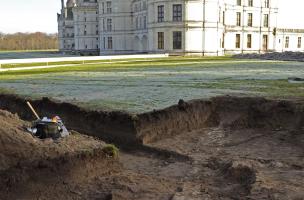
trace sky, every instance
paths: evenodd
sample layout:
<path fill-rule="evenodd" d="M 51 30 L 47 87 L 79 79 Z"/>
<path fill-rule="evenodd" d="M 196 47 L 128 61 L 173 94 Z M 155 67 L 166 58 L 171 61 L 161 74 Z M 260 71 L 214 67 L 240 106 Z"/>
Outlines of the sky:
<path fill-rule="evenodd" d="M 8 33 L 21 32 L 35 32 L 37 31 L 51 33 L 57 33 L 57 14 L 60 10 L 61 6 L 61 0 L 0 0 L 0 32 Z M 279 27 L 294 28 L 304 28 L 304 0 L 279 0 L 279 9 L 278 25 Z"/>

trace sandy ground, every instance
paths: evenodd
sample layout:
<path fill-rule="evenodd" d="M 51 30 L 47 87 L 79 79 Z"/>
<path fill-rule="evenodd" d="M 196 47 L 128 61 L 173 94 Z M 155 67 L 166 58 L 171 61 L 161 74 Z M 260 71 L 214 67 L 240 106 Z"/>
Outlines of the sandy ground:
<path fill-rule="evenodd" d="M 256 100 L 248 99 L 228 99 L 230 103 L 224 106 L 226 98 L 217 100 L 220 106 L 209 118 L 220 124 L 216 126 L 207 126 L 190 131 L 185 131 L 161 137 L 148 143 L 144 147 L 131 146 L 127 149 L 122 148 L 119 157 L 115 159 L 106 156 L 102 150 L 106 143 L 75 132 L 69 137 L 55 142 L 51 140 L 38 140 L 24 132 L 24 127 L 29 123 L 21 120 L 17 116 L 5 111 L 0 111 L 0 195 L 2 199 L 116 199 L 126 199 L 193 200 L 207 199 L 214 200 L 246 199 L 299 200 L 304 199 L 304 125 L 302 104 L 268 102 L 257 100 L 257 105 L 262 104 L 259 108 L 247 104 Z M 239 105 L 239 112 L 228 112 L 233 105 Z M 184 108 L 180 112 L 187 112 L 187 105 L 180 104 L 179 109 Z M 251 115 L 248 111 L 250 107 L 255 114 Z M 268 110 L 266 115 L 261 113 L 262 110 Z M 271 111 L 274 105 L 278 111 Z M 172 121 L 172 125 L 179 122 Z M 251 116 L 260 117 L 255 119 Z M 210 122 L 206 124 L 215 124 Z"/>

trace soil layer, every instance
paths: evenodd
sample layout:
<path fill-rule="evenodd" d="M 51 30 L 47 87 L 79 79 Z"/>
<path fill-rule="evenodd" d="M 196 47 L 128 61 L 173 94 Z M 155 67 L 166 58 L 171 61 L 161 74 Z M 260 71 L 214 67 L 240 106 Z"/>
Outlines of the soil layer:
<path fill-rule="evenodd" d="M 94 138 L 76 133 L 67 138 L 55 142 L 51 140 L 37 140 L 23 130 L 29 123 L 19 119 L 17 115 L 4 111 L 0 111 L 0 196 L 4 199 L 158 199 L 178 200 L 207 199 L 213 200 L 222 199 L 286 199 L 297 200 L 304 199 L 304 102 L 300 100 L 269 100 L 262 98 L 239 98 L 226 96 L 205 100 L 181 101 L 176 105 L 163 110 L 135 115 L 119 112 L 87 111 L 71 104 L 56 102 L 46 99 L 32 101 L 39 114 L 48 116 L 53 115 L 61 116 L 69 128 L 116 144 L 121 148 L 120 157 L 116 159 L 107 157 L 101 149 L 107 144 Z M 14 96 L 0 95 L 0 108 L 17 114 L 23 119 L 31 120 L 32 116 L 26 107 L 24 99 Z"/>

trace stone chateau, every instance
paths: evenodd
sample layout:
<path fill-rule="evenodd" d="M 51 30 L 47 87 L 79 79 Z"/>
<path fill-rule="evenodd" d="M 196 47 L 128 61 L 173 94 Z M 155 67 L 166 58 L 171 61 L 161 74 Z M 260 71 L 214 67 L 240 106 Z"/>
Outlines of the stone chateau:
<path fill-rule="evenodd" d="M 167 53 L 175 55 L 185 54 L 208 55 L 218 55 L 244 53 L 254 53 L 292 51 L 304 51 L 304 29 L 284 29 L 284 27 L 277 27 L 277 18 L 279 10 L 277 0 L 66 0 L 61 0 L 62 8 L 58 16 L 59 42 L 59 48 L 62 52 L 85 55 L 133 54 L 152 53 Z"/>

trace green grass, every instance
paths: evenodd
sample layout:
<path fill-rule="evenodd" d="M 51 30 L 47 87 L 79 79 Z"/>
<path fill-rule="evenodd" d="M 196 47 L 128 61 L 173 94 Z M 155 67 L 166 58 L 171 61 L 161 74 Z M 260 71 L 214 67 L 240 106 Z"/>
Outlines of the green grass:
<path fill-rule="evenodd" d="M 120 69 L 124 68 L 128 69 L 132 68 L 134 69 L 150 67 L 167 67 L 165 66 L 177 67 L 181 65 L 186 66 L 200 65 L 205 62 L 212 61 L 228 61 L 235 60 L 230 57 L 208 57 L 204 58 L 190 57 L 169 57 L 171 58 L 153 59 L 145 59 L 137 60 L 133 59 L 123 60 L 116 60 L 111 63 L 107 60 L 97 61 L 90 61 L 89 64 L 79 64 L 79 61 L 73 62 L 63 62 L 49 63 L 49 65 L 56 65 L 73 64 L 77 64 L 74 66 L 63 66 L 54 68 L 36 69 L 27 70 L 9 71 L 0 73 L 4 79 L 6 77 L 4 76 L 28 75 L 41 74 L 61 72 L 77 72 L 96 71 L 100 71 Z M 94 64 L 94 62 L 102 62 L 100 63 Z M 120 62 L 125 61 L 127 62 Z"/>
<path fill-rule="evenodd" d="M 32 63 L 28 63 L 12 64 L 3 64 L 2 63 L 1 68 L 6 69 L 14 68 L 29 67 L 47 66 L 62 65 L 80 64 L 83 64 L 83 61 L 66 61 L 62 62 L 46 62 Z"/>
<path fill-rule="evenodd" d="M 27 67 L 43 66 L 47 65 L 47 63 L 40 62 L 42 63 L 30 63 L 14 64 L 3 64 L 2 63 L 1 68 L 6 69 L 14 68 Z"/>
<path fill-rule="evenodd" d="M 112 62 L 104 61 L 98 64 L 94 63 L 68 66 L 61 66 L 57 68 L 39 69 L 16 71 L 11 71 L 0 73 L 0 87 L 5 88 L 2 93 L 11 93 L 10 90 L 21 95 L 36 98 L 47 96 L 59 100 L 66 101 L 94 110 L 122 110 L 134 113 L 150 111 L 154 109 L 160 109 L 176 103 L 181 97 L 185 100 L 200 98 L 207 98 L 220 95 L 253 96 L 260 96 L 277 98 L 304 97 L 304 83 L 293 84 L 288 82 L 288 77 L 295 76 L 303 77 L 304 71 L 303 64 L 296 62 L 278 62 L 272 61 L 268 62 L 256 62 L 251 60 L 251 62 L 230 62 L 236 60 L 229 57 L 171 57 L 169 58 L 116 60 Z"/>
<path fill-rule="evenodd" d="M 290 97 L 304 97 L 304 83 L 300 83 L 296 84 L 289 83 L 287 79 L 281 80 L 232 80 L 228 79 L 230 80 L 220 80 L 212 82 L 193 85 L 192 87 L 197 88 L 219 89 L 230 90 L 243 90 L 252 92 L 255 96 L 260 94 L 260 96 L 275 97 L 287 98 Z"/>
<path fill-rule="evenodd" d="M 85 64 L 104 63 L 111 62 L 115 63 L 128 62 L 132 63 L 133 62 L 137 63 L 146 62 L 157 62 L 185 62 L 186 60 L 194 62 L 213 61 L 220 61 L 231 60 L 233 59 L 229 56 L 224 56 L 220 57 L 176 57 L 150 59 L 148 58 L 135 59 L 137 58 L 131 59 L 125 59 L 105 60 L 100 60 L 80 61 L 70 61 L 52 62 L 26 63 L 15 64 L 15 63 L 1 65 L 2 68 L 7 69 L 11 68 L 30 67 L 43 66 L 64 65 L 69 65 L 73 64 L 78 65 Z"/>
<path fill-rule="evenodd" d="M 118 158 L 119 154 L 119 150 L 116 146 L 112 144 L 109 144 L 105 146 L 105 148 L 104 146 L 102 150 L 104 154 L 108 157 L 114 158 Z"/>
<path fill-rule="evenodd" d="M 0 94 L 15 94 L 17 93 L 13 90 L 5 88 L 0 88 Z"/>

